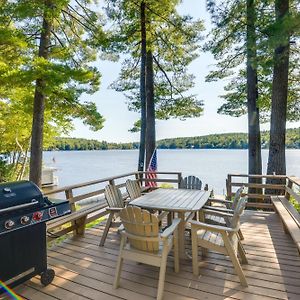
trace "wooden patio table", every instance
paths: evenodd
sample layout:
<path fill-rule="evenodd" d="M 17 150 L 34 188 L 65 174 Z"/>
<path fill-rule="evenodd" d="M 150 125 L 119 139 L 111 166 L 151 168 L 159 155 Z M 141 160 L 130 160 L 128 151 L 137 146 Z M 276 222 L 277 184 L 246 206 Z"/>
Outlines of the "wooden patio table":
<path fill-rule="evenodd" d="M 180 258 L 186 258 L 185 251 L 185 231 L 186 219 L 185 217 L 186 213 L 191 213 L 199 211 L 205 204 L 209 198 L 210 192 L 202 190 L 176 189 L 169 189 L 159 188 L 136 199 L 130 202 L 130 205 L 134 205 L 142 208 L 154 210 L 159 210 L 169 212 L 175 212 L 181 220 L 178 230 L 179 230 L 179 252 Z"/>

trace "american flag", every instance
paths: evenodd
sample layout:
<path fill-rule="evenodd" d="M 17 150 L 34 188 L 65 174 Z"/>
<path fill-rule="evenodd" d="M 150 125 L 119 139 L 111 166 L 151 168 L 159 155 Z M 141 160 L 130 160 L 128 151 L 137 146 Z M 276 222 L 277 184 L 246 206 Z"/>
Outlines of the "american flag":
<path fill-rule="evenodd" d="M 157 150 L 155 149 L 150 160 L 147 170 L 147 171 L 151 173 L 147 173 L 146 175 L 146 179 L 156 179 L 157 177 L 156 170 L 157 172 Z M 148 181 L 144 184 L 147 186 L 153 187 L 157 187 L 157 183 L 154 181 Z"/>

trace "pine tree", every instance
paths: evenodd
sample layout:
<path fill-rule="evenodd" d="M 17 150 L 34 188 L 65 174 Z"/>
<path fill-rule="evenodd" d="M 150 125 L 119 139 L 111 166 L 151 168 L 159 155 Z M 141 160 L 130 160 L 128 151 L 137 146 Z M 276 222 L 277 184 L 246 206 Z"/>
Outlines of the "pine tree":
<path fill-rule="evenodd" d="M 190 17 L 180 17 L 175 8 L 179 1 L 167 1 L 159 2 L 151 0 L 145 1 L 133 1 L 116 0 L 108 2 L 107 12 L 109 17 L 114 23 L 112 38 L 113 42 L 108 49 L 112 52 L 117 50 L 126 54 L 126 58 L 123 63 L 119 79 L 112 84 L 113 89 L 125 93 L 128 100 L 128 105 L 130 110 L 143 112 L 143 91 L 141 81 L 141 72 L 139 67 L 144 63 L 141 51 L 143 44 L 141 21 L 142 14 L 137 9 L 144 4 L 145 10 L 146 46 L 148 57 L 147 63 L 154 67 L 148 66 L 148 72 L 145 73 L 145 77 L 152 73 L 154 78 L 145 78 L 147 94 L 146 114 L 152 120 L 147 123 L 146 133 L 148 146 L 147 165 L 155 147 L 155 119 L 167 119 L 172 117 L 183 118 L 199 116 L 203 110 L 202 101 L 198 101 L 195 95 L 188 95 L 187 91 L 194 85 L 192 75 L 187 74 L 187 67 L 190 62 L 197 57 L 198 43 L 201 38 L 200 34 L 203 29 L 203 24 L 199 21 L 194 22 Z M 142 125 L 141 137 L 144 133 L 143 128 L 144 120 L 143 118 L 135 124 L 134 130 L 139 130 Z"/>
<path fill-rule="evenodd" d="M 97 111 L 95 104 L 91 102 L 82 103 L 79 98 L 82 93 L 93 93 L 99 88 L 100 80 L 100 73 L 89 64 L 96 59 L 96 49 L 103 40 L 102 26 L 98 15 L 88 7 L 91 1 L 81 0 L 72 1 L 62 0 L 52 0 L 38 1 L 21 0 L 7 3 L 2 9 L 0 17 L 8 16 L 14 26 L 25 38 L 27 45 L 26 59 L 17 70 L 21 84 L 27 95 L 31 93 L 34 104 L 28 98 L 24 99 L 27 109 L 32 108 L 34 112 L 31 147 L 31 166 L 30 179 L 40 184 L 43 137 L 43 127 L 47 119 L 48 124 L 54 124 L 64 130 L 70 129 L 71 120 L 75 117 L 83 119 L 84 123 L 89 124 L 94 131 L 102 128 L 103 118 Z"/>

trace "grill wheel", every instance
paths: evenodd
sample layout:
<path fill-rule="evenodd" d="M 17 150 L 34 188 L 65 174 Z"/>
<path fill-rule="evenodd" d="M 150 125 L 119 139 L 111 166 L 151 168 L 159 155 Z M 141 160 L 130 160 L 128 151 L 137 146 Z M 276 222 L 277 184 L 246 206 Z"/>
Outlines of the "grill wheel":
<path fill-rule="evenodd" d="M 40 277 L 41 284 L 43 284 L 45 286 L 49 285 L 53 280 L 55 276 L 55 271 L 52 269 L 47 269 L 47 270 L 41 273 L 41 279 Z"/>

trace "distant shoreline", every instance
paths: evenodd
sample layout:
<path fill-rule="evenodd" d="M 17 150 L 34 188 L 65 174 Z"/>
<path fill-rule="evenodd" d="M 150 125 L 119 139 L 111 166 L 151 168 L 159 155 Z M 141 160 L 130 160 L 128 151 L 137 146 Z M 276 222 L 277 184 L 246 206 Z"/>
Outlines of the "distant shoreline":
<path fill-rule="evenodd" d="M 157 148 L 160 149 L 222 149 L 248 149 L 248 135 L 245 133 L 226 133 L 222 134 L 215 134 L 193 137 L 186 137 L 162 139 L 157 141 Z M 69 151 L 76 150 L 133 150 L 139 148 L 139 142 L 123 143 L 112 143 L 90 139 L 60 137 L 55 139 L 54 143 L 49 147 L 43 150 Z M 286 138 L 286 149 L 300 149 L 300 128 L 295 128 L 293 129 L 287 129 Z M 268 149 L 269 145 L 269 132 L 264 130 L 261 134 L 261 139 L 262 149 Z"/>
<path fill-rule="evenodd" d="M 84 150 L 76 149 L 66 150 L 52 149 L 42 150 L 45 152 L 54 152 L 52 151 L 61 152 L 73 152 L 78 151 L 82 152 L 84 151 L 88 152 L 93 151 L 138 151 L 138 148 L 134 148 L 136 149 L 98 149 Z M 195 149 L 187 148 L 177 148 L 173 149 L 161 148 L 156 148 L 159 150 L 170 150 L 174 151 L 179 150 L 248 150 L 248 148 L 242 148 L 244 149 L 236 148 L 199 148 Z M 286 148 L 286 150 L 300 150 L 300 148 Z M 260 150 L 269 150 L 269 148 L 263 148 Z"/>

